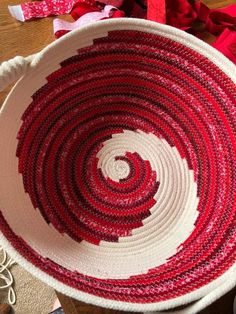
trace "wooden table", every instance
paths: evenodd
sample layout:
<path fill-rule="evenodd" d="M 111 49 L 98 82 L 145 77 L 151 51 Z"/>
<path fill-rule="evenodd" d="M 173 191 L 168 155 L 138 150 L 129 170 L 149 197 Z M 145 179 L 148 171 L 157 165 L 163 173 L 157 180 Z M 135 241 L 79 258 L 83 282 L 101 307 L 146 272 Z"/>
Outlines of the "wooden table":
<path fill-rule="evenodd" d="M 32 21 L 24 23 L 19 22 L 10 16 L 7 6 L 10 5 L 15 5 L 21 3 L 21 0 L 0 0 L 0 63 L 17 55 L 27 56 L 37 52 L 50 43 L 55 40 L 52 29 L 52 17 Z M 66 314 L 76 314 L 80 313 L 87 314 L 118 314 L 123 312 L 107 310 L 81 303 L 58 293 L 59 298 Z M 236 293 L 236 288 L 225 296 L 200 313 L 203 314 L 233 314 L 232 309 L 232 305 L 233 299 Z M 205 0 L 202 2 L 206 3 L 209 7 L 214 8 L 222 7 L 228 4 L 236 3 L 236 0 Z M 0 93 L 0 104 L 2 104 L 11 87 L 10 87 Z M 209 42 L 213 38 L 207 33 L 205 39 Z M 67 16 L 63 16 L 63 19 L 72 20 L 68 14 Z"/>

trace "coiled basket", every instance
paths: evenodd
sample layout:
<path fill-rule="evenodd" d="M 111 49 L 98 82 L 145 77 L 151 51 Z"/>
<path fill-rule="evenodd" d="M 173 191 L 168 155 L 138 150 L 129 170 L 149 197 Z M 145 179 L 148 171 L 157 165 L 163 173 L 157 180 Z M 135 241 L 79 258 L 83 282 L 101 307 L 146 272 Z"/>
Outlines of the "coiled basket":
<path fill-rule="evenodd" d="M 123 18 L 101 21 L 67 34 L 35 55 L 27 58 L 18 57 L 2 64 L 0 68 L 0 84 L 2 89 L 12 81 L 19 79 L 4 103 L 0 115 L 0 242 L 15 260 L 34 275 L 61 292 L 82 301 L 108 308 L 140 312 L 169 310 L 181 305 L 186 307 L 174 313 L 196 313 L 231 289 L 236 285 L 236 119 L 236 67 L 213 48 L 188 34 L 174 28 L 145 20 Z"/>

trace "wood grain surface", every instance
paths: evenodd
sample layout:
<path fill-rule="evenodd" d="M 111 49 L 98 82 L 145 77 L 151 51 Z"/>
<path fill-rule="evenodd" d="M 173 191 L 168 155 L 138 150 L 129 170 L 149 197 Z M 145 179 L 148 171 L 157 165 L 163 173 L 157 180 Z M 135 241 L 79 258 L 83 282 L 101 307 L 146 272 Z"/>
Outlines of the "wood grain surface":
<path fill-rule="evenodd" d="M 11 17 L 8 11 L 8 5 L 15 5 L 20 3 L 20 0 L 0 0 L 0 63 L 17 55 L 26 56 L 35 53 L 39 51 L 50 43 L 55 40 L 52 24 L 53 17 L 46 18 L 22 23 L 17 21 Z M 119 314 L 124 312 L 108 310 L 88 305 L 77 301 L 58 293 L 59 298 L 66 314 Z M 233 299 L 236 293 L 236 288 L 225 296 L 200 313 L 203 314 L 233 314 L 232 305 Z M 212 8 L 218 8 L 229 4 L 236 3 L 236 0 L 204 0 L 203 2 Z M 0 93 L 0 104 L 2 104 L 11 87 Z M 209 34 L 205 34 L 205 40 L 209 42 L 213 39 Z M 63 19 L 72 20 L 70 16 L 63 16 Z"/>

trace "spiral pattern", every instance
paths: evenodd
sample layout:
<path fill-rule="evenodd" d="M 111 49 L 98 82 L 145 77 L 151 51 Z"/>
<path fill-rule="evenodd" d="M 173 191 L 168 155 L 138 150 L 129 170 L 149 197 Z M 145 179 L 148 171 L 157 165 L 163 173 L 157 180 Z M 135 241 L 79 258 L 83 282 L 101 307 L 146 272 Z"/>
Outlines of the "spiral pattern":
<path fill-rule="evenodd" d="M 188 170 L 187 166 L 176 151 L 165 141 L 160 139 L 151 133 L 147 134 L 139 130 L 134 131 L 128 130 L 126 109 L 122 104 L 125 100 L 123 96 L 116 97 L 113 104 L 113 96 L 108 97 L 112 107 L 102 104 L 107 101 L 105 96 L 98 105 L 97 115 L 95 106 L 86 104 L 83 109 L 78 111 L 78 103 L 72 105 L 76 107 L 58 114 L 59 107 L 53 108 L 52 113 L 42 111 L 42 117 L 38 112 L 37 119 L 29 126 L 32 131 L 27 133 L 23 141 L 19 142 L 17 154 L 28 157 L 19 159 L 19 168 L 23 175 L 25 187 L 30 196 L 35 208 L 39 208 L 46 221 L 52 223 L 60 232 L 65 233 L 77 241 L 85 240 L 98 245 L 101 240 L 114 242 L 118 242 L 119 237 L 130 236 L 133 229 L 141 227 L 145 218 L 153 212 L 159 211 L 159 219 L 170 212 L 175 211 L 177 215 L 182 214 L 188 207 L 193 197 L 192 192 L 196 194 L 192 172 Z M 137 128 L 139 121 L 134 120 L 132 129 Z M 45 127 L 42 127 L 39 121 L 45 121 Z M 162 182 L 159 194 L 160 179 Z"/>
<path fill-rule="evenodd" d="M 74 288 L 109 299 L 131 302 L 148 303 L 168 300 L 186 294 L 211 282 L 227 270 L 235 262 L 236 232 L 235 216 L 236 166 L 235 116 L 236 92 L 235 84 L 213 63 L 204 56 L 180 43 L 159 35 L 133 30 L 113 30 L 105 37 L 94 39 L 93 45 L 78 50 L 78 54 L 61 62 L 60 68 L 47 76 L 47 83 L 34 93 L 32 102 L 22 116 L 23 122 L 18 134 L 17 159 L 25 190 L 28 194 L 35 209 L 39 209 L 45 221 L 80 245 L 80 270 L 71 262 L 70 267 L 63 266 L 51 256 L 42 256 L 23 241 L 14 238 L 3 218 L 4 232 L 21 253 L 35 265 L 59 280 Z"/>

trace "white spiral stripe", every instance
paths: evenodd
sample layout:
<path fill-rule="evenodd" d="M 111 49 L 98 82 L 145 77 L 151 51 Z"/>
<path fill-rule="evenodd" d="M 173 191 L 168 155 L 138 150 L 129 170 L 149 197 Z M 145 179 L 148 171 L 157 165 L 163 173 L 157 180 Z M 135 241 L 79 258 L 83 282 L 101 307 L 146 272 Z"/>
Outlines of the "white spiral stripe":
<path fill-rule="evenodd" d="M 112 272 L 114 278 L 128 278 L 129 276 L 147 272 L 150 269 L 163 263 L 177 252 L 178 248 L 187 238 L 194 228 L 194 223 L 198 214 L 197 208 L 198 204 L 197 190 L 197 186 L 194 180 L 193 171 L 188 169 L 187 161 L 181 158 L 176 148 L 172 147 L 163 139 L 161 139 L 152 134 L 147 134 L 139 130 L 137 132 L 125 130 L 123 133 L 115 134 L 108 140 L 104 142 L 102 148 L 97 155 L 99 159 L 98 166 L 106 177 L 115 178 L 114 169 L 117 156 L 125 156 L 127 152 L 134 153 L 138 153 L 143 160 L 148 160 L 152 168 L 156 173 L 157 177 L 156 180 L 160 182 L 159 188 L 154 196 L 156 200 L 156 204 L 150 209 L 151 215 L 147 218 L 143 220 L 143 226 L 132 231 L 132 236 L 124 237 L 120 237 L 118 243 L 102 241 L 99 246 L 82 241 L 83 251 L 89 259 L 89 264 L 101 270 L 96 275 L 102 278 L 109 278 Z M 101 269 L 105 269 L 102 274 Z"/>

